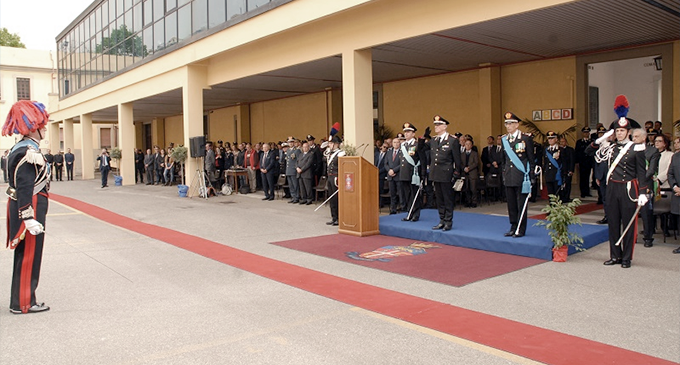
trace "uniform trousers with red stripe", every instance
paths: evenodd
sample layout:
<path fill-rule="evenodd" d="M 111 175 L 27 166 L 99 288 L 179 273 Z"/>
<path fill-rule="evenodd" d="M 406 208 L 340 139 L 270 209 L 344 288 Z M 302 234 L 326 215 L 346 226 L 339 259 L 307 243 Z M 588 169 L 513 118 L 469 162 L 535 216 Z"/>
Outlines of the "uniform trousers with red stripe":
<path fill-rule="evenodd" d="M 25 239 L 21 240 L 14 250 L 14 262 L 10 306 L 11 309 L 26 311 L 32 306 L 37 304 L 35 294 L 39 281 L 43 249 L 44 233 L 35 236 L 26 231 Z M 37 198 L 34 205 L 35 219 L 45 226 L 45 220 L 48 207 L 48 197 L 41 193 L 33 198 Z M 10 233 L 18 232 L 21 222 L 18 216 L 18 211 L 17 202 L 12 199 L 8 199 L 8 212 L 10 215 Z"/>
<path fill-rule="evenodd" d="M 637 198 L 638 194 L 638 184 L 637 180 L 633 180 L 629 189 L 626 181 L 621 181 L 609 180 L 606 191 L 606 215 L 608 219 L 610 254 L 610 258 L 616 260 L 631 261 L 637 234 L 637 218 L 635 214 L 637 203 L 630 198 Z M 635 219 L 623 239 L 619 246 L 614 245 L 620 238 L 623 231 L 632 219 Z"/>

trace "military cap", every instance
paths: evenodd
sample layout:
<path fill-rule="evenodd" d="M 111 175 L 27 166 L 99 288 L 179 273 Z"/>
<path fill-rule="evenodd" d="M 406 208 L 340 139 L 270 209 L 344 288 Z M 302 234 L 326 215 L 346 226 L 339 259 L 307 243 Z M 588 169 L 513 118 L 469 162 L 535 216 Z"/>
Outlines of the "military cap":
<path fill-rule="evenodd" d="M 504 119 L 506 124 L 515 122 L 519 123 L 520 119 L 516 115 L 511 112 L 506 112 L 504 115 Z"/>
<path fill-rule="evenodd" d="M 654 135 L 654 136 L 658 135 L 658 132 L 653 128 L 648 128 L 647 130 L 647 134 L 650 135 Z"/>
<path fill-rule="evenodd" d="M 335 135 L 330 141 L 332 143 L 338 143 L 336 144 L 342 143 L 342 139 L 339 136 Z"/>
<path fill-rule="evenodd" d="M 547 138 L 557 138 L 557 133 L 556 133 L 553 131 L 548 131 L 546 135 Z"/>
<path fill-rule="evenodd" d="M 417 128 L 412 124 L 407 122 L 403 124 L 403 131 L 411 131 L 416 132 L 417 130 Z"/>
<path fill-rule="evenodd" d="M 400 140 L 405 140 L 405 137 L 403 133 L 398 133 L 396 138 Z"/>
<path fill-rule="evenodd" d="M 433 121 L 434 124 L 444 124 L 448 125 L 451 123 L 445 119 L 438 115 L 435 115 Z"/>
<path fill-rule="evenodd" d="M 598 127 L 597 131 L 598 135 L 600 133 L 604 133 L 608 130 L 603 126 L 599 126 L 601 127 Z"/>
<path fill-rule="evenodd" d="M 586 126 L 582 128 L 581 131 L 582 132 L 591 132 L 591 128 L 588 126 Z"/>
<path fill-rule="evenodd" d="M 308 134 L 307 137 L 306 137 L 308 141 L 310 141 L 315 140 L 314 136 L 313 136 L 310 134 Z"/>

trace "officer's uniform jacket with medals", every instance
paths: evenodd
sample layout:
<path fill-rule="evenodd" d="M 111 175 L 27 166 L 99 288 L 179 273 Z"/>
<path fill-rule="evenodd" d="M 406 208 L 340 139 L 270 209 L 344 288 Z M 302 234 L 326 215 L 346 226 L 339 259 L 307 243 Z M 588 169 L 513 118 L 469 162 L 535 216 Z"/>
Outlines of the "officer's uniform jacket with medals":
<path fill-rule="evenodd" d="M 50 165 L 40 151 L 38 142 L 26 136 L 22 141 L 18 142 L 11 150 L 8 157 L 9 188 L 7 189 L 9 212 L 18 212 L 18 214 L 9 214 L 7 218 L 8 222 L 8 245 L 13 248 L 20 241 L 20 237 L 25 229 L 23 221 L 27 219 L 34 219 L 44 225 L 48 206 L 48 196 L 49 182 L 51 170 Z"/>
<path fill-rule="evenodd" d="M 404 141 L 401 146 L 402 155 L 401 158 L 399 176 L 398 181 L 404 181 L 414 185 L 419 185 L 426 171 L 427 158 L 424 154 L 425 151 L 424 146 L 424 140 L 419 141 L 416 137 L 408 141 Z M 413 162 L 413 165 L 406 156 L 407 154 Z M 409 127 L 408 122 L 403 127 Z"/>
<path fill-rule="evenodd" d="M 459 140 L 450 134 L 445 132 L 445 135 L 432 137 L 429 144 L 431 153 L 431 162 L 430 167 L 429 180 L 435 182 L 449 182 L 453 181 L 455 172 L 456 177 L 460 177 L 462 165 Z"/>
<path fill-rule="evenodd" d="M 552 182 L 558 180 L 558 168 L 559 167 L 562 168 L 562 162 L 561 156 L 563 151 L 556 143 L 555 145 L 546 147 L 542 155 L 543 159 L 542 168 L 543 172 L 543 176 L 546 182 Z M 548 153 L 552 155 L 558 165 L 557 168 L 547 156 L 546 153 Z M 563 171 L 560 168 L 560 175 Z"/>
<path fill-rule="evenodd" d="M 507 138 L 509 144 L 520 160 L 525 170 L 528 162 L 529 164 L 529 175 L 533 180 L 535 164 L 533 140 L 528 134 L 523 133 L 518 129 L 515 133 L 506 135 L 502 138 Z M 513 164 L 505 150 L 505 146 L 502 145 L 503 152 L 502 167 L 505 186 L 515 187 L 522 186 L 525 175 Z"/>

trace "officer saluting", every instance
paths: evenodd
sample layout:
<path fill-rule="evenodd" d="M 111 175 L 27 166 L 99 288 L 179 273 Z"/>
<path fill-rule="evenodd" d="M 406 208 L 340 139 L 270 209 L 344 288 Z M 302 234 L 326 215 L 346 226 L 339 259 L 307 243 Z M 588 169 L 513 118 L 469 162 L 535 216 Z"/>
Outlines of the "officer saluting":
<path fill-rule="evenodd" d="M 23 139 L 13 146 L 8 157 L 9 180 L 7 217 L 8 225 L 8 247 L 14 250 L 14 268 L 11 292 L 10 312 L 16 314 L 42 312 L 50 309 L 43 303 L 37 303 L 35 292 L 38 285 L 43 249 L 45 219 L 48 208 L 48 189 L 50 177 L 50 165 L 39 151 L 39 141 L 43 138 L 49 117 L 43 104 L 34 101 L 22 100 L 12 106 L 2 130 L 3 137 L 15 134 L 23 135 Z"/>
<path fill-rule="evenodd" d="M 399 179 L 402 183 L 402 196 L 406 204 L 405 209 L 408 209 L 407 216 L 401 219 L 405 221 L 417 222 L 419 220 L 421 205 L 421 191 L 419 194 L 419 189 L 421 186 L 422 177 L 424 176 L 422 163 L 426 163 L 426 156 L 422 156 L 424 151 L 424 139 L 422 144 L 415 137 L 416 127 L 410 123 L 403 123 L 403 130 L 405 139 L 400 148 L 402 152 L 399 175 Z"/>
<path fill-rule="evenodd" d="M 531 189 L 535 165 L 533 142 L 532 138 L 528 135 L 521 132 L 518 128 L 520 119 L 511 112 L 507 112 L 504 116 L 505 120 L 505 126 L 508 133 L 502 137 L 502 146 L 503 152 L 502 169 L 505 182 L 508 211 L 511 227 L 509 231 L 505 233 L 505 236 L 519 237 L 525 236 L 527 221 L 526 207 Z"/>
<path fill-rule="evenodd" d="M 328 146 L 330 152 L 328 156 L 327 164 L 328 180 L 327 182 L 328 186 L 328 193 L 332 196 L 330 199 L 329 204 L 331 215 L 331 221 L 327 222 L 326 225 L 338 226 L 339 215 L 338 210 L 338 197 L 336 193 L 338 189 L 337 180 L 338 180 L 339 162 L 338 158 L 344 156 L 345 152 L 339 148 L 342 141 L 336 134 L 329 142 Z"/>
<path fill-rule="evenodd" d="M 611 124 L 610 131 L 596 141 L 597 144 L 602 144 L 613 132 L 617 140 L 608 154 L 608 169 L 606 179 L 607 184 L 606 193 L 606 212 L 608 220 L 610 252 L 610 259 L 604 262 L 604 265 L 610 265 L 621 264 L 622 268 L 630 268 L 637 230 L 637 216 L 636 203 L 640 208 L 647 203 L 647 196 L 638 189 L 638 181 L 646 175 L 645 144 L 634 144 L 629 138 L 631 128 L 639 127 L 637 121 L 627 118 L 628 102 L 625 96 L 618 95 L 615 102 L 615 110 L 620 119 Z M 622 238 L 622 230 L 625 235 Z M 632 221 L 633 225 L 629 226 Z"/>
<path fill-rule="evenodd" d="M 451 135 L 447 131 L 448 121 L 436 114 L 433 122 L 436 136 L 430 139 L 431 161 L 429 178 L 434 184 L 435 195 L 440 221 L 436 226 L 432 227 L 433 230 L 443 229 L 445 231 L 452 230 L 452 223 L 454 206 L 453 191 L 453 182 L 454 178 L 460 178 L 461 171 L 460 170 L 462 165 L 459 140 Z"/>

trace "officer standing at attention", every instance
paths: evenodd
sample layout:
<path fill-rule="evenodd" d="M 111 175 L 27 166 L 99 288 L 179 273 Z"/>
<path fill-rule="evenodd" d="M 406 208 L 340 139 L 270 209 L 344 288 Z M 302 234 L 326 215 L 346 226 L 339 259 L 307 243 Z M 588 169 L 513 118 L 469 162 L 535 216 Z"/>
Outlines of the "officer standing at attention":
<path fill-rule="evenodd" d="M 627 118 L 628 102 L 625 96 L 620 95 L 616 97 L 615 108 L 619 120 L 613 122 L 608 133 L 598 139 L 595 143 L 600 144 L 614 132 L 616 141 L 608 157 L 608 164 L 606 198 L 609 233 L 610 259 L 604 262 L 604 265 L 611 265 L 620 264 L 622 268 L 630 268 L 637 230 L 636 204 L 641 207 L 645 205 L 648 200 L 644 192 L 639 191 L 638 180 L 646 174 L 645 144 L 636 144 L 629 139 L 631 128 L 639 124 L 633 120 Z M 622 233 L 633 219 L 634 221 L 622 238 Z"/>
<path fill-rule="evenodd" d="M 37 303 L 35 292 L 38 285 L 43 250 L 45 221 L 48 208 L 48 193 L 51 167 L 39 150 L 39 143 L 45 133 L 49 116 L 43 104 L 34 101 L 20 100 L 12 106 L 2 130 L 2 136 L 9 136 L 13 134 L 23 135 L 23 139 L 13 146 L 8 157 L 9 179 L 7 216 L 8 238 L 7 246 L 14 251 L 14 259 L 10 306 L 10 313 L 19 314 L 42 312 L 51 309 L 43 303 Z"/>
<path fill-rule="evenodd" d="M 453 189 L 453 179 L 460 178 L 462 165 L 459 140 L 448 133 L 447 128 L 450 122 L 436 114 L 433 122 L 436 136 L 430 139 L 431 161 L 429 177 L 434 184 L 435 199 L 440 219 L 438 224 L 431 229 L 436 230 L 441 229 L 444 231 L 452 230 L 452 223 L 454 206 Z M 430 131 L 426 131 L 425 137 L 428 137 Z"/>
<path fill-rule="evenodd" d="M 575 154 L 576 162 L 579 166 L 579 186 L 581 199 L 591 195 L 590 192 L 590 175 L 593 168 L 593 157 L 587 154 L 585 150 L 591 144 L 592 140 L 590 136 L 591 129 L 587 125 L 581 129 L 583 137 L 575 142 Z"/>
<path fill-rule="evenodd" d="M 415 133 L 418 129 L 412 124 L 407 122 L 403 124 L 403 131 L 405 136 L 405 140 L 400 147 L 402 153 L 400 166 L 399 177 L 402 187 L 402 196 L 406 205 L 404 208 L 407 212 L 407 216 L 401 219 L 407 221 L 418 222 L 420 215 L 422 191 L 418 193 L 421 183 L 422 174 L 421 161 L 426 161 L 426 158 L 422 158 L 421 153 L 424 143 L 419 144 L 419 142 L 415 137 Z"/>
<path fill-rule="evenodd" d="M 338 187 L 339 157 L 345 156 L 345 152 L 339 148 L 342 141 L 336 134 L 329 142 L 328 145 L 330 152 L 328 156 L 327 165 L 328 178 L 327 182 L 328 186 L 328 192 L 332 197 L 329 202 L 331 217 L 331 221 L 327 222 L 326 225 L 338 226 L 339 217 L 338 206 L 338 194 L 336 194 Z"/>
<path fill-rule="evenodd" d="M 562 171 L 561 150 L 557 141 L 557 134 L 553 131 L 548 131 L 547 136 L 549 145 L 545 149 L 542 157 L 542 166 L 544 181 L 549 195 L 557 195 L 563 183 L 562 176 Z"/>
<path fill-rule="evenodd" d="M 519 125 L 519 118 L 511 112 L 507 112 L 504 116 L 505 120 L 505 126 L 508 133 L 502 138 L 502 148 L 503 150 L 502 169 L 505 180 L 507 204 L 508 208 L 509 219 L 511 226 L 510 230 L 504 236 L 520 237 L 524 236 L 526 231 L 527 219 L 526 207 L 534 178 L 535 161 L 533 153 L 534 149 L 533 140 L 529 135 L 523 133 L 518 129 Z"/>

